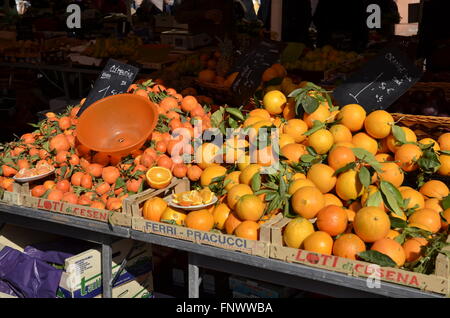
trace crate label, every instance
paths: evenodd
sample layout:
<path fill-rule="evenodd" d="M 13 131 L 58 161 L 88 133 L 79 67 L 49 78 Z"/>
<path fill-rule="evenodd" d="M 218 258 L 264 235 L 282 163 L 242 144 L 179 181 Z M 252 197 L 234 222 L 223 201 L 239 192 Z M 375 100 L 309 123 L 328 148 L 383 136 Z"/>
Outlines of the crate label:
<path fill-rule="evenodd" d="M 108 222 L 110 211 L 97 209 L 88 207 L 78 206 L 71 205 L 64 202 L 60 202 L 43 199 L 39 198 L 37 202 L 37 208 L 59 213 L 68 214 L 76 216 L 81 217 L 92 219 L 104 222 Z"/>
<path fill-rule="evenodd" d="M 301 263 L 329 269 L 337 271 L 341 271 L 353 274 L 357 276 L 370 276 L 374 278 L 379 278 L 385 281 L 391 281 L 398 284 L 406 285 L 419 288 L 426 283 L 420 281 L 420 277 L 414 273 L 396 269 L 392 269 L 384 267 L 376 266 L 373 264 L 367 264 L 356 261 L 349 261 L 340 257 L 320 254 L 303 250 L 298 250 L 294 258 L 297 262 Z"/>
<path fill-rule="evenodd" d="M 253 251 L 260 243 L 263 248 L 264 243 L 257 242 L 232 236 L 209 232 L 205 232 L 174 225 L 148 221 L 144 221 L 143 231 L 147 233 L 152 233 L 181 239 L 203 244 L 211 245 L 223 248 L 249 252 Z"/>

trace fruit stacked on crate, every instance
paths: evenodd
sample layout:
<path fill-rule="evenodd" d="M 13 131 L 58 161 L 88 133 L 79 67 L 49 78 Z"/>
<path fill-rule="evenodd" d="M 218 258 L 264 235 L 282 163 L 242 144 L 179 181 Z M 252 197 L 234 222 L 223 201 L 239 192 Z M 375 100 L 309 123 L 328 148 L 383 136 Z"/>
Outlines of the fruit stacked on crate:
<path fill-rule="evenodd" d="M 141 192 L 149 187 L 157 189 L 167 186 L 174 177 L 182 178 L 192 169 L 183 163 L 181 155 L 171 155 L 174 145 L 179 141 L 170 132 L 182 126 L 193 135 L 193 121 L 202 119 L 202 126 L 198 129 L 205 129 L 211 126 L 210 115 L 197 101 L 193 96 L 182 96 L 173 89 L 156 84 L 150 80 L 143 83 L 131 85 L 128 92 L 149 98 L 158 105 L 159 117 L 158 125 L 142 148 L 124 157 L 111 155 L 94 151 L 79 143 L 76 137 L 77 114 L 81 105 L 69 107 L 63 114 L 47 113 L 45 119 L 36 124 L 31 124 L 36 130 L 21 136 L 18 140 L 1 145 L 0 162 L 0 185 L 3 190 L 13 191 L 14 177 L 32 177 L 55 169 L 55 173 L 44 179 L 30 183 L 31 195 L 55 201 L 60 201 L 114 211 L 122 209 L 122 201 L 129 196 Z M 192 152 L 189 142 L 189 134 L 182 150 L 187 153 Z"/>
<path fill-rule="evenodd" d="M 219 145 L 212 142 L 203 143 L 196 151 L 202 161 L 188 169 L 187 175 L 194 189 L 209 188 L 219 199 L 217 204 L 206 209 L 188 213 L 171 208 L 160 198 L 152 198 L 144 209 L 144 217 L 153 221 L 170 222 L 205 231 L 217 230 L 223 233 L 256 240 L 261 225 L 280 213 L 291 219 L 283 233 L 285 246 L 321 253 L 368 261 L 386 266 L 400 267 L 429 274 L 437 255 L 447 243 L 450 202 L 449 189 L 445 180 L 450 174 L 450 133 L 444 133 L 437 139 L 426 138 L 418 140 L 415 132 L 395 121 L 391 114 L 383 110 L 367 113 L 362 106 L 355 104 L 346 105 L 341 108 L 334 106 L 327 90 L 308 82 L 287 96 L 277 89 L 266 93 L 261 103 L 247 113 L 240 108 L 222 107 L 211 115 L 211 124 L 224 134 L 227 127 L 237 131 L 254 128 L 259 136 L 263 135 L 266 128 L 278 128 L 279 135 L 278 144 L 259 149 L 256 145 L 255 161 L 251 161 L 250 139 L 238 140 L 232 138 Z M 264 175 L 261 170 L 276 161 L 276 154 L 280 158 L 278 170 Z"/>

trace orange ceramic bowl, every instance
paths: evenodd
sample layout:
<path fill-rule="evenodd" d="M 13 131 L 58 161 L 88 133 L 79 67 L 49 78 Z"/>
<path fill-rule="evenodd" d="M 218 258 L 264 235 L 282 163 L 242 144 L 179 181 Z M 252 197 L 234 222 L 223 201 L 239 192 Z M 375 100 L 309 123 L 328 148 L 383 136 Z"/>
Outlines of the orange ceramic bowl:
<path fill-rule="evenodd" d="M 107 153 L 113 155 L 126 155 L 140 148 L 145 142 L 156 126 L 158 119 L 158 115 L 157 106 L 145 97 L 129 94 L 118 94 L 101 99 L 91 105 L 83 112 L 79 118 L 76 130 L 78 140 L 81 144 L 95 151 Z"/>

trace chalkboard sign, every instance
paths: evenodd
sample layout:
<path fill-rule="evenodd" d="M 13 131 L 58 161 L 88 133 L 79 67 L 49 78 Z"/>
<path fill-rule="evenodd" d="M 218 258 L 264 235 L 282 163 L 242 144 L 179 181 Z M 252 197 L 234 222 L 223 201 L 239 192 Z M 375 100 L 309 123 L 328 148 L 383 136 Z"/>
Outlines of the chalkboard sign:
<path fill-rule="evenodd" d="M 139 70 L 137 67 L 122 63 L 113 59 L 109 59 L 106 65 L 97 79 L 86 100 L 79 112 L 78 117 L 89 106 L 93 103 L 108 96 L 125 93 L 130 85 L 134 80 Z"/>
<path fill-rule="evenodd" d="M 397 48 L 390 48 L 366 64 L 363 68 L 348 79 L 334 90 L 333 95 L 340 106 L 351 104 L 359 104 L 369 111 L 380 109 L 386 109 L 392 104 L 420 79 L 422 73 L 409 59 L 404 53 Z"/>
<path fill-rule="evenodd" d="M 248 100 L 254 93 L 260 84 L 261 82 L 264 71 L 277 61 L 279 60 L 281 51 L 284 49 L 285 45 L 284 43 L 266 40 L 263 40 L 258 46 L 246 55 L 241 58 L 234 69 L 235 71 L 239 73 L 231 87 L 232 92 L 236 95 L 236 102 L 242 103 Z"/>

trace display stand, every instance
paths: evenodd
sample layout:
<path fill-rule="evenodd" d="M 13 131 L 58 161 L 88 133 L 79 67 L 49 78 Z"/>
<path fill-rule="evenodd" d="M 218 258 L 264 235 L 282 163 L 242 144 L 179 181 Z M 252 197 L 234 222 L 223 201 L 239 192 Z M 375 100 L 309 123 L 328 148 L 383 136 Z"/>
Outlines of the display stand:
<path fill-rule="evenodd" d="M 378 288 L 370 288 L 367 283 L 367 279 L 298 264 L 294 264 L 257 256 L 248 255 L 243 253 L 195 243 L 178 239 L 140 232 L 126 228 L 81 218 L 57 214 L 51 212 L 0 203 L 0 223 L 7 223 L 97 243 L 102 245 L 103 297 L 111 297 L 112 288 L 111 265 L 111 244 L 115 239 L 127 238 L 180 250 L 188 252 L 189 260 L 188 264 L 189 290 L 188 294 L 190 298 L 198 298 L 201 281 L 200 268 L 210 269 L 262 281 L 334 297 L 388 297 L 411 298 L 441 298 L 445 296 L 381 281 Z"/>

